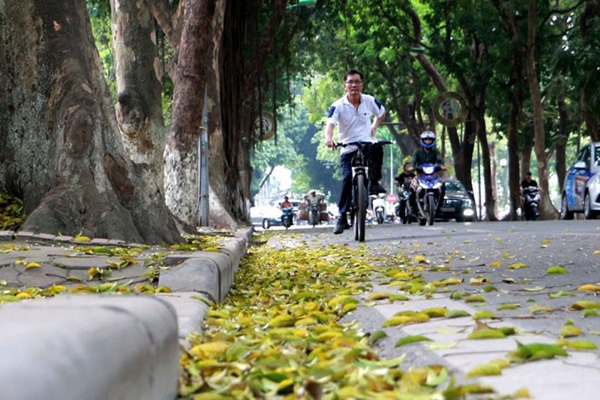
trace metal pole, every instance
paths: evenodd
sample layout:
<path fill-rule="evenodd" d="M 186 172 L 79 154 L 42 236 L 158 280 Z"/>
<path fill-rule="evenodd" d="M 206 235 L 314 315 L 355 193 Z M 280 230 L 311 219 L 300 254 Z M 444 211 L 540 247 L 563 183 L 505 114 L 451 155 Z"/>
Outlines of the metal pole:
<path fill-rule="evenodd" d="M 208 162 L 208 155 L 209 151 L 208 144 L 208 118 L 207 95 L 205 91 L 203 112 L 198 141 L 198 222 L 198 226 L 208 226 L 209 206 L 209 185 Z"/>
<path fill-rule="evenodd" d="M 393 148 L 393 143 L 390 147 L 389 145 L 390 153 L 390 192 L 388 193 L 393 193 L 393 185 L 394 179 L 393 181 L 394 176 L 393 159 L 393 153 L 394 149 Z"/>

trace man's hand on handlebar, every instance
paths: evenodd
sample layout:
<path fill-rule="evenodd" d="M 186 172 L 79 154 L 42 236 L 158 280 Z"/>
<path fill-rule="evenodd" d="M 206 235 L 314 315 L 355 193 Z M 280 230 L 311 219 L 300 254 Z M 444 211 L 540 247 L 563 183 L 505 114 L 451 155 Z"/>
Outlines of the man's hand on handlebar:
<path fill-rule="evenodd" d="M 337 143 L 332 139 L 328 139 L 330 140 L 326 140 L 326 145 L 331 148 L 334 149 L 337 147 Z"/>

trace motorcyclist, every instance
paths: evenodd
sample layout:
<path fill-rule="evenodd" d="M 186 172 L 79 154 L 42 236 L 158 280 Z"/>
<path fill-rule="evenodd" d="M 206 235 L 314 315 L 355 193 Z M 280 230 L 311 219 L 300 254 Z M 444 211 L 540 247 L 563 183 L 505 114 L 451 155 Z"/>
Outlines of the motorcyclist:
<path fill-rule="evenodd" d="M 421 147 L 414 152 L 412 159 L 414 166 L 418 173 L 421 166 L 425 164 L 434 164 L 439 166 L 441 171 L 445 171 L 446 169 L 444 162 L 435 146 L 436 134 L 433 132 L 428 130 L 421 133 L 420 140 Z M 413 211 L 417 209 L 416 200 L 416 189 L 418 185 L 416 177 L 411 180 L 411 188 L 409 196 L 409 201 L 411 208 Z"/>
<path fill-rule="evenodd" d="M 537 181 L 533 180 L 531 171 L 527 171 L 523 180 L 521 181 L 520 186 L 520 198 L 521 208 L 524 209 L 524 191 L 527 187 L 531 187 L 532 186 L 538 188 L 541 194 L 541 188 L 539 188 Z"/>
<path fill-rule="evenodd" d="M 284 201 L 280 203 L 280 209 L 283 210 L 289 208 L 293 208 L 293 205 L 289 200 L 288 196 L 284 196 Z"/>
<path fill-rule="evenodd" d="M 408 162 L 403 165 L 403 171 L 394 178 L 397 186 L 402 186 L 408 190 L 410 185 L 410 183 L 415 176 L 415 172 L 412 163 Z"/>
<path fill-rule="evenodd" d="M 287 209 L 293 209 L 293 205 L 289 200 L 288 196 L 284 196 L 284 198 L 283 202 L 280 203 L 280 209 L 283 211 Z M 285 213 L 282 213 L 281 217 L 280 218 L 282 223 L 284 223 L 284 219 Z"/>
<path fill-rule="evenodd" d="M 316 190 L 312 189 L 302 197 L 306 201 L 307 205 L 317 204 L 321 203 L 324 199 L 325 197 L 322 193 L 318 193 Z"/>
<path fill-rule="evenodd" d="M 412 179 L 416 176 L 412 163 L 408 162 L 403 165 L 403 171 L 394 178 L 395 182 L 398 187 L 403 189 L 407 195 L 410 191 L 410 187 Z M 398 212 L 402 219 L 405 217 L 406 211 L 406 201 L 407 203 L 406 195 L 400 197 L 398 208 Z"/>

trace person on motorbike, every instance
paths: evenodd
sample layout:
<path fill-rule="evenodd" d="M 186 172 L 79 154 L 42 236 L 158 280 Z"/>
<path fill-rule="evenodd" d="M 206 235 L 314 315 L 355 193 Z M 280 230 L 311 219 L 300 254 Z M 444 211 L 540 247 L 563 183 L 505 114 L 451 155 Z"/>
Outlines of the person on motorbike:
<path fill-rule="evenodd" d="M 524 209 L 524 190 L 528 187 L 532 186 L 538 188 L 541 194 L 541 188 L 539 188 L 537 181 L 533 180 L 531 171 L 527 171 L 525 174 L 525 178 L 521 181 L 520 186 L 520 198 L 521 208 Z"/>
<path fill-rule="evenodd" d="M 280 203 L 280 209 L 283 210 L 289 208 L 293 208 L 293 205 L 289 200 L 288 196 L 284 196 L 284 201 Z"/>
<path fill-rule="evenodd" d="M 305 200 L 307 204 L 308 205 L 317 204 L 321 203 L 324 200 L 325 196 L 321 193 L 319 193 L 315 190 L 313 189 L 303 196 L 303 200 Z"/>
<path fill-rule="evenodd" d="M 412 163 L 408 162 L 403 165 L 403 171 L 394 178 L 396 184 L 399 189 L 399 203 L 396 209 L 397 211 L 397 215 L 399 215 L 403 221 L 407 213 L 407 201 L 406 194 L 410 193 L 410 187 L 412 180 L 416 175 Z"/>
<path fill-rule="evenodd" d="M 338 125 L 339 141 L 345 143 L 361 141 L 372 142 L 376 132 L 377 128 L 384 119 L 387 111 L 373 96 L 362 94 L 363 84 L 363 74 L 356 70 L 349 70 L 344 77 L 344 87 L 346 94 L 334 102 L 329 109 L 325 135 L 326 145 L 331 148 L 335 148 L 337 144 L 333 139 L 334 126 Z M 340 156 L 343 178 L 341 191 L 338 206 L 340 214 L 335 226 L 333 233 L 340 234 L 346 229 L 350 228 L 347 217 L 352 198 L 352 160 L 359 149 L 354 146 L 342 147 Z M 383 146 L 374 144 L 365 148 L 366 155 L 371 160 L 373 174 L 371 184 L 371 192 L 380 193 L 386 191 L 379 183 L 383 161 Z"/>
<path fill-rule="evenodd" d="M 287 210 L 288 209 L 293 209 L 294 206 L 293 205 L 289 200 L 288 196 L 284 196 L 284 198 L 283 202 L 280 203 L 280 209 L 283 211 Z M 284 214 L 283 212 L 281 216 L 280 218 L 282 223 L 284 223 L 285 212 Z"/>
<path fill-rule="evenodd" d="M 431 131 L 423 131 L 420 136 L 420 141 L 421 147 L 414 152 L 412 159 L 414 166 L 419 174 L 419 168 L 424 164 L 434 164 L 439 166 L 442 171 L 446 170 L 445 164 L 435 146 L 436 134 Z M 409 196 L 409 201 L 411 210 L 417 210 L 416 197 L 416 189 L 418 185 L 417 179 L 416 177 L 411 180 L 411 188 Z"/>
<path fill-rule="evenodd" d="M 397 175 L 394 179 L 398 187 L 399 186 L 403 186 L 408 190 L 410 183 L 415 176 L 414 168 L 412 163 L 408 162 L 403 165 L 403 172 Z"/>

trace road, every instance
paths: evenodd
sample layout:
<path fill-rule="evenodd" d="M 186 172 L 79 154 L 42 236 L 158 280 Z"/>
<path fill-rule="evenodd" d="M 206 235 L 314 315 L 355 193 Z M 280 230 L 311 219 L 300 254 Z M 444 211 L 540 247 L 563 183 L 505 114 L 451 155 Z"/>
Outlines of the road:
<path fill-rule="evenodd" d="M 405 367 L 435 363 L 444 364 L 459 377 L 475 366 L 506 356 L 516 348 L 515 340 L 524 343 L 555 343 L 561 336 L 561 329 L 569 320 L 582 331 L 582 335 L 568 339 L 583 339 L 600 345 L 600 317 L 584 317 L 582 312 L 569 309 L 577 300 L 597 301 L 596 292 L 576 290 L 584 284 L 600 284 L 600 220 L 590 221 L 569 221 L 437 223 L 430 227 L 390 224 L 368 226 L 365 245 L 374 255 L 387 256 L 405 253 L 414 264 L 418 262 L 420 273 L 426 282 L 438 282 L 448 278 L 457 278 L 462 283 L 438 288 L 434 296 L 412 295 L 409 301 L 391 303 L 387 301 L 371 302 L 365 301 L 368 294 L 363 295 L 363 305 L 345 317 L 346 322 L 356 320 L 367 333 L 382 329 L 382 324 L 399 311 L 423 309 L 436 306 L 467 311 L 471 316 L 453 319 L 433 318 L 428 322 L 384 329 L 388 336 L 376 343 L 380 355 L 388 359 L 406 353 Z M 600 351 L 569 350 L 569 357 L 523 364 L 504 369 L 502 375 L 479 378 L 480 382 L 491 385 L 502 395 L 509 395 L 522 387 L 527 387 L 533 398 L 547 400 L 596 399 L 600 378 Z M 361 245 L 354 241 L 352 230 L 333 236 L 330 226 L 313 228 L 296 227 L 279 237 L 300 235 L 299 243 L 314 243 L 318 246 L 333 244 Z M 516 328 L 517 334 L 504 339 L 467 340 L 466 336 L 475 329 L 476 323 L 471 315 L 483 310 L 493 312 L 495 317 L 480 320 L 491 327 L 508 326 Z M 418 343 L 396 349 L 397 339 L 409 335 L 426 335 L 435 345 Z M 468 303 L 463 299 L 454 301 L 450 297 L 454 292 L 482 296 L 486 301 L 482 303 Z M 373 282 L 373 292 L 398 293 L 398 288 L 380 280 Z M 564 267 L 564 274 L 548 274 L 548 267 Z M 513 304 L 510 309 L 497 308 L 504 304 Z"/>

